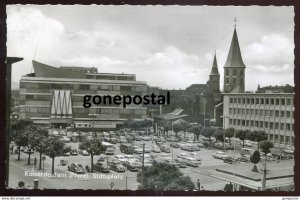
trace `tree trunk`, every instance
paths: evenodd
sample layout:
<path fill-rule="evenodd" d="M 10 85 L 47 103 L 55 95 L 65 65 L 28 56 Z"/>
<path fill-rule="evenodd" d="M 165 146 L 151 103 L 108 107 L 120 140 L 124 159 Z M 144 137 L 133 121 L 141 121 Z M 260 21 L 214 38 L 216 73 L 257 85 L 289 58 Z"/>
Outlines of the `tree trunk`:
<path fill-rule="evenodd" d="M 40 150 L 39 154 L 40 152 L 39 165 L 39 170 L 41 170 L 42 164 L 42 152 Z"/>
<path fill-rule="evenodd" d="M 20 146 L 18 146 L 18 161 L 20 161 Z"/>
<path fill-rule="evenodd" d="M 55 157 L 53 157 L 52 160 L 52 176 L 54 173 L 54 163 Z"/>
<path fill-rule="evenodd" d="M 209 142 L 211 147 L 211 137 L 209 137 Z"/>
<path fill-rule="evenodd" d="M 28 161 L 28 165 L 30 165 L 31 152 L 31 149 L 29 149 Z"/>
<path fill-rule="evenodd" d="M 231 147 L 231 137 L 229 137 L 229 144 Z"/>
<path fill-rule="evenodd" d="M 243 141 L 242 139 L 243 143 L 242 142 L 243 146 L 242 144 L 243 148 L 244 148 L 244 139 Z"/>
<path fill-rule="evenodd" d="M 93 172 L 93 152 L 91 150 L 91 172 Z"/>

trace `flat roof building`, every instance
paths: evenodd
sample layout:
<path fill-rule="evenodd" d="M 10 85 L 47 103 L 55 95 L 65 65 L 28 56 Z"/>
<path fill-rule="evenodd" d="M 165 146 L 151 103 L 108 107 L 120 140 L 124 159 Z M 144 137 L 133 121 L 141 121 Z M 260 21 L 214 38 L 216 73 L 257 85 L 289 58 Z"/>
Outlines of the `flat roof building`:
<path fill-rule="evenodd" d="M 146 95 L 148 86 L 145 81 L 136 81 L 135 74 L 123 74 L 99 73 L 93 68 L 85 70 L 82 68 L 75 67 L 73 71 L 71 67 L 64 67 L 58 68 L 33 61 L 33 65 L 35 73 L 22 76 L 20 83 L 19 108 L 20 112 L 20 119 L 27 118 L 32 119 L 34 123 L 49 124 L 57 124 L 84 123 L 85 126 L 91 126 L 93 122 L 96 127 L 115 128 L 128 119 L 143 118 L 147 118 L 147 108 L 142 105 L 129 104 L 125 109 L 122 105 L 108 104 L 93 105 L 88 108 L 83 107 L 84 96 L 87 95 L 109 95 L 113 97 L 116 95 L 124 96 L 122 95 Z"/>
<path fill-rule="evenodd" d="M 224 106 L 223 104 L 224 129 L 233 128 L 236 130 L 265 131 L 268 135 L 268 140 L 273 142 L 276 147 L 294 147 L 294 94 L 292 93 L 224 93 L 223 100 Z"/>

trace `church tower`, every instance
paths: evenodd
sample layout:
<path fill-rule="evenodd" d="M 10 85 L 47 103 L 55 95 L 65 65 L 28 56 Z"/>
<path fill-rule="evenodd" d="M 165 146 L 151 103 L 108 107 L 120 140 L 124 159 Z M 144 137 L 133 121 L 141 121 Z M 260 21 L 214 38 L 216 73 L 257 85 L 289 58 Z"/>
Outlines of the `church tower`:
<path fill-rule="evenodd" d="M 246 67 L 244 63 L 242 58 L 239 44 L 236 29 L 236 24 L 234 30 L 234 31 L 228 55 L 227 60 L 224 66 L 224 93 L 241 93 L 245 92 L 245 69 Z"/>
<path fill-rule="evenodd" d="M 209 76 L 209 82 L 210 86 L 213 90 L 213 92 L 219 92 L 220 90 L 220 75 L 218 71 L 218 68 L 216 56 L 216 51 L 215 53 L 213 63 L 210 75 Z"/>

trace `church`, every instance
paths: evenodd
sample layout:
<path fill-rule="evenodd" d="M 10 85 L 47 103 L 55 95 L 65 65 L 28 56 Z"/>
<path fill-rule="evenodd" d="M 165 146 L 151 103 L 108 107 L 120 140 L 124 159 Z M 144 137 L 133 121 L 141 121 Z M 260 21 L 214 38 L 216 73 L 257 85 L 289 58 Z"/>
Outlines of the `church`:
<path fill-rule="evenodd" d="M 171 101 L 170 105 L 163 106 L 162 113 L 168 113 L 173 111 L 174 109 L 179 108 L 184 109 L 183 114 L 188 115 L 184 119 L 190 122 L 202 124 L 204 126 L 208 126 L 213 125 L 222 127 L 222 120 L 218 116 L 222 116 L 222 94 L 220 88 L 220 74 L 218 69 L 217 56 L 215 52 L 212 64 L 211 71 L 209 75 L 209 79 L 206 84 L 192 84 L 184 90 L 171 90 Z M 243 61 L 239 44 L 236 28 L 235 26 L 226 62 L 224 66 L 224 84 L 223 93 L 245 93 L 245 69 L 246 67 Z M 169 90 L 159 90 L 159 93 L 164 94 Z"/>

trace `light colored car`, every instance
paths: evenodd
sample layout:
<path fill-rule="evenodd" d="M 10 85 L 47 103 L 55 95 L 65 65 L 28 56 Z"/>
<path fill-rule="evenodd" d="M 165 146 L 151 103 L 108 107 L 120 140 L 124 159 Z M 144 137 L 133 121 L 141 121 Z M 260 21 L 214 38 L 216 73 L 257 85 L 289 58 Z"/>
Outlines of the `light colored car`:
<path fill-rule="evenodd" d="M 253 143 L 249 140 L 244 140 L 244 146 L 251 147 L 253 146 Z M 243 145 L 243 141 L 242 142 L 241 140 L 240 145 Z"/>
<path fill-rule="evenodd" d="M 213 157 L 219 159 L 223 159 L 229 156 L 229 155 L 222 151 L 217 151 L 213 153 Z"/>
<path fill-rule="evenodd" d="M 132 151 L 137 154 L 142 154 L 143 152 L 143 148 L 139 147 L 137 148 L 136 148 Z"/>
<path fill-rule="evenodd" d="M 127 160 L 124 155 L 115 155 L 114 158 L 116 160 L 118 160 L 122 162 L 128 161 Z"/>
<path fill-rule="evenodd" d="M 105 154 L 106 155 L 114 155 L 115 151 L 115 149 L 111 147 L 110 147 L 106 149 Z"/>
<path fill-rule="evenodd" d="M 145 146 L 144 151 L 146 153 L 150 153 L 151 152 L 151 148 L 149 146 Z"/>
<path fill-rule="evenodd" d="M 188 157 L 189 157 L 187 153 L 180 153 L 180 154 L 175 156 L 178 158 L 180 158 L 184 159 Z"/>
<path fill-rule="evenodd" d="M 156 153 L 160 153 L 161 151 L 160 147 L 156 145 L 152 145 L 151 148 L 152 152 Z"/>
<path fill-rule="evenodd" d="M 200 156 L 196 153 L 192 152 L 194 153 L 190 153 L 189 156 L 196 159 L 197 161 L 201 161 L 202 160 Z"/>
<path fill-rule="evenodd" d="M 79 154 L 83 155 L 84 156 L 89 156 L 91 154 L 89 153 L 85 150 L 79 150 Z"/>
<path fill-rule="evenodd" d="M 201 162 L 196 160 L 196 158 L 190 157 L 189 157 L 185 159 L 186 164 L 189 166 L 194 167 L 198 167 L 201 163 Z"/>

